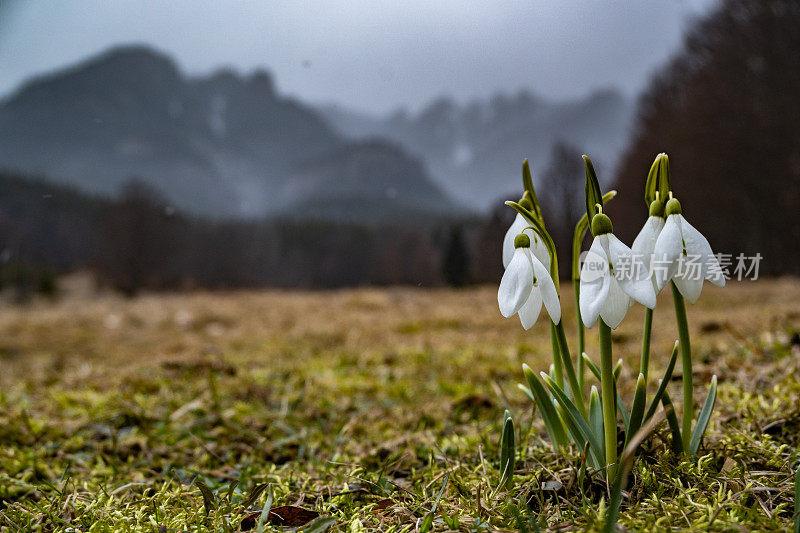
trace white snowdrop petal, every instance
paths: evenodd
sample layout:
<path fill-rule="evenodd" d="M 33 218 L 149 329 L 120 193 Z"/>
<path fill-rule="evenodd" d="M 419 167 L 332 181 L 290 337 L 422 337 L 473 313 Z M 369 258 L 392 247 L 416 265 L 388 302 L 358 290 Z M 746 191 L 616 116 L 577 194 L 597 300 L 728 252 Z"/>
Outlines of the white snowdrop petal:
<path fill-rule="evenodd" d="M 539 290 L 533 289 L 531 292 L 529 297 L 520 309 L 518 315 L 524 329 L 527 330 L 533 326 L 537 320 L 541 310 L 542 304 L 542 296 Z"/>
<path fill-rule="evenodd" d="M 600 312 L 600 316 L 603 320 L 610 328 L 615 329 L 618 327 L 624 318 L 630 306 L 630 298 L 622 289 L 616 279 L 611 276 L 609 285 L 608 294 Z"/>
<path fill-rule="evenodd" d="M 656 295 L 646 267 L 642 262 L 636 262 L 633 252 L 613 234 L 607 234 L 607 247 L 609 259 L 612 266 L 613 275 L 620 287 L 627 295 L 648 308 L 653 309 L 656 304 Z"/>
<path fill-rule="evenodd" d="M 507 231 L 504 237 L 502 255 L 504 269 L 507 268 L 514 254 L 515 247 L 514 246 L 514 241 L 516 237 L 528 224 L 521 214 L 517 213 L 517 214 L 512 224 Z"/>
<path fill-rule="evenodd" d="M 656 241 L 660 233 L 664 226 L 665 222 L 661 217 L 650 216 L 646 221 L 642 229 L 634 240 L 631 247 L 634 254 L 639 256 L 649 263 L 649 259 L 652 255 L 654 251 Z"/>
<path fill-rule="evenodd" d="M 673 279 L 679 291 L 689 303 L 694 304 L 698 299 L 701 293 L 703 281 L 703 278 L 695 273 L 689 272 L 683 275 L 675 276 Z"/>
<path fill-rule="evenodd" d="M 549 252 L 543 238 L 531 230 L 525 231 L 531 238 L 531 250 L 533 254 L 543 265 L 549 272 L 551 261 Z"/>
<path fill-rule="evenodd" d="M 534 292 L 539 292 L 550 317 L 555 324 L 559 323 L 561 319 L 561 310 L 559 297 L 554 283 L 549 271 L 536 257 L 532 256 L 533 271 L 537 281 L 537 287 L 534 288 Z"/>
<path fill-rule="evenodd" d="M 724 288 L 725 282 L 724 274 L 715 255 L 714 255 L 708 240 L 682 216 L 681 223 L 682 234 L 688 256 L 699 256 L 699 260 L 702 266 L 702 278 L 707 279 L 716 285 Z"/>
<path fill-rule="evenodd" d="M 667 220 L 656 241 L 653 256 L 653 275 L 656 281 L 656 287 L 659 292 L 672 277 L 676 273 L 677 261 L 682 254 L 683 246 L 681 232 L 680 215 L 669 215 Z"/>
<path fill-rule="evenodd" d="M 610 277 L 607 257 L 599 240 L 595 238 L 590 249 L 585 256 L 580 275 L 580 291 L 579 304 L 582 321 L 586 327 L 590 327 L 596 322 L 609 291 Z"/>
<path fill-rule="evenodd" d="M 509 318 L 518 312 L 529 296 L 532 288 L 533 274 L 530 262 L 526 253 L 526 248 L 520 248 L 515 250 L 507 269 L 504 273 L 498 291 L 498 302 L 501 313 L 504 317 Z"/>

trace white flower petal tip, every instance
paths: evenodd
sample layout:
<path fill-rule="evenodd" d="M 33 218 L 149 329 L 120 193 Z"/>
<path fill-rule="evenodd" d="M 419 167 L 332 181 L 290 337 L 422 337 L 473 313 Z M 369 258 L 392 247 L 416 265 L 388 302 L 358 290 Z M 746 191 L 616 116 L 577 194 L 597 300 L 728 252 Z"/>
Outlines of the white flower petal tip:
<path fill-rule="evenodd" d="M 723 288 L 725 284 L 725 276 L 706 238 L 680 214 L 668 215 L 663 229 L 657 238 L 653 254 L 653 272 L 657 290 L 661 290 L 669 281 L 673 281 L 683 297 L 692 304 L 698 300 L 702 289 L 703 281 L 707 280 Z"/>
<path fill-rule="evenodd" d="M 506 271 L 504 273 L 498 291 L 498 302 L 501 314 L 505 317 L 509 318 L 518 312 L 525 303 L 529 296 L 532 289 L 533 277 L 533 273 L 528 256 L 527 248 L 518 248 L 515 251 Z"/>
<path fill-rule="evenodd" d="M 580 275 L 580 286 L 579 307 L 584 325 L 589 329 L 596 323 L 609 291 L 610 281 L 610 274 L 607 257 L 602 245 L 599 240 L 595 238 L 589 251 L 583 254 L 583 262 Z"/>
<path fill-rule="evenodd" d="M 501 281 L 498 291 L 498 302 L 502 316 L 509 318 L 517 313 L 522 325 L 525 330 L 530 329 L 538 319 L 543 303 L 555 324 L 561 321 L 561 310 L 557 290 L 548 270 L 536 257 L 529 248 L 517 248 L 514 253 Z"/>

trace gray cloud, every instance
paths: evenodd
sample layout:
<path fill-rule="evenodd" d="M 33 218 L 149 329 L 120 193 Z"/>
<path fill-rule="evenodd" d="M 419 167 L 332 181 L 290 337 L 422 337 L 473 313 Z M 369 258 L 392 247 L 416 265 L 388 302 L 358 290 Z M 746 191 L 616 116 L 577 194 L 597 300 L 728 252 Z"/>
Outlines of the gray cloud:
<path fill-rule="evenodd" d="M 174 56 L 189 73 L 204 73 L 227 65 L 245 71 L 264 66 L 274 73 L 280 90 L 307 100 L 336 102 L 365 110 L 385 112 L 400 105 L 416 107 L 443 93 L 462 99 L 526 87 L 552 99 L 581 95 L 596 87 L 614 85 L 631 94 L 641 88 L 652 71 L 678 46 L 687 19 L 707 9 L 715 0 L 538 1 L 398 0 L 279 0 L 240 2 L 121 0 L 87 0 L 64 2 L 0 0 L 0 94 L 6 94 L 28 77 L 77 61 L 117 43 L 148 43 Z"/>

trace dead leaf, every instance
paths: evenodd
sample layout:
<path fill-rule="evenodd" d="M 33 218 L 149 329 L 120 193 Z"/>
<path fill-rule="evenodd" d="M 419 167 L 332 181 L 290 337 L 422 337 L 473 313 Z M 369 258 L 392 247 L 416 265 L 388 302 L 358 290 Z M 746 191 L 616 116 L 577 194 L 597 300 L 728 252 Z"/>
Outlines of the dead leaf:
<path fill-rule="evenodd" d="M 275 526 L 298 527 L 306 524 L 319 516 L 319 512 L 289 505 L 278 507 L 270 510 L 268 517 L 268 524 Z M 248 531 L 254 529 L 262 512 L 258 511 L 247 515 L 242 519 L 240 527 L 242 531 Z"/>

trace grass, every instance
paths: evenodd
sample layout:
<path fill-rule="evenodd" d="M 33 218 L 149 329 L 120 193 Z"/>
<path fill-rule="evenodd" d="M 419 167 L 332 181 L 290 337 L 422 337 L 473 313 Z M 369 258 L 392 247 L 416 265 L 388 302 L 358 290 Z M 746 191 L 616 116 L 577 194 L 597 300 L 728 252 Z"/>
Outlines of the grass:
<path fill-rule="evenodd" d="M 579 449 L 565 456 L 551 451 L 542 422 L 515 384 L 523 380 L 521 363 L 544 370 L 550 361 L 549 332 L 544 320 L 525 333 L 517 321 L 500 318 L 493 287 L 463 290 L 375 289 L 326 292 L 255 292 L 146 296 L 134 300 L 69 294 L 58 302 L 0 309 L 0 531 L 172 531 L 281 529 L 278 513 L 309 511 L 298 523 L 319 514 L 307 531 L 526 530 L 600 529 L 605 506 L 605 485 L 582 464 Z M 705 529 L 715 531 L 778 531 L 791 529 L 794 488 L 792 463 L 798 460 L 800 437 L 800 281 L 778 280 L 734 284 L 721 291 L 707 285 L 699 303 L 688 310 L 696 361 L 696 399 L 701 403 L 712 372 L 720 377 L 717 407 L 698 460 L 687 462 L 669 452 L 669 429 L 663 423 L 644 444 L 622 502 L 620 525 L 631 530 Z M 625 359 L 623 396 L 629 400 L 638 363 L 642 309 L 637 305 L 614 334 L 615 354 Z M 662 295 L 653 330 L 653 377 L 662 371 L 676 334 L 669 295 Z M 500 488 L 499 442 L 505 408 L 514 415 L 518 461 L 512 489 Z M 590 330 L 586 349 L 597 359 L 597 330 Z M 574 311 L 565 297 L 567 333 L 573 334 Z"/>

